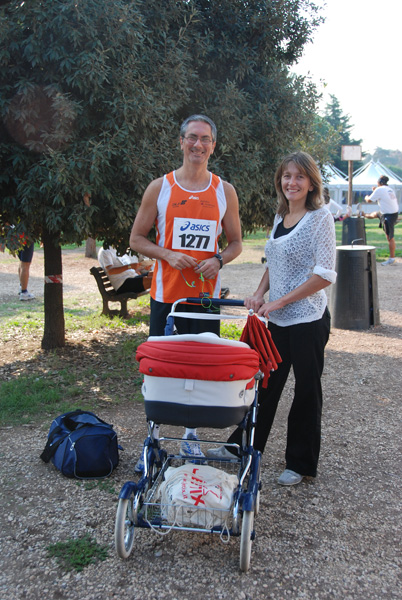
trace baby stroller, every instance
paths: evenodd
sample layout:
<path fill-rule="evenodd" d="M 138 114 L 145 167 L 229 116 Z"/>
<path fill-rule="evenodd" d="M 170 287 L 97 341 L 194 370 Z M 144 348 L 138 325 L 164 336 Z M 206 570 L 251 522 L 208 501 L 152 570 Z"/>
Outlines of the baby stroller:
<path fill-rule="evenodd" d="M 146 528 L 161 534 L 174 530 L 216 533 L 225 543 L 233 536 L 240 536 L 240 570 L 249 570 L 252 542 L 255 536 L 254 519 L 259 510 L 261 485 L 260 478 L 261 453 L 253 448 L 258 401 L 258 383 L 264 376 L 260 368 L 259 354 L 246 343 L 223 339 L 213 334 L 174 335 L 174 319 L 178 317 L 193 318 L 238 319 L 246 316 L 197 313 L 179 313 L 176 307 L 181 303 L 203 304 L 203 299 L 188 298 L 176 300 L 168 317 L 164 337 L 151 337 L 138 347 L 137 356 L 144 379 L 142 390 L 145 402 L 148 432 L 143 448 L 144 471 L 139 481 L 127 481 L 120 491 L 115 524 L 115 543 L 117 554 L 122 558 L 128 558 L 133 548 L 136 528 Z M 242 444 L 235 444 L 199 439 L 200 445 L 234 446 L 233 458 L 193 460 L 176 452 L 168 453 L 165 446 L 180 446 L 181 438 L 159 436 L 159 424 L 196 428 L 201 427 L 217 429 L 238 425 L 242 428 Z M 243 300 L 211 299 L 214 305 L 244 307 Z M 214 501 L 224 495 L 225 505 Z M 214 502 L 207 502 L 205 498 L 212 498 Z M 180 492 L 175 497 L 174 488 Z M 229 496 L 225 491 L 230 486 Z"/>

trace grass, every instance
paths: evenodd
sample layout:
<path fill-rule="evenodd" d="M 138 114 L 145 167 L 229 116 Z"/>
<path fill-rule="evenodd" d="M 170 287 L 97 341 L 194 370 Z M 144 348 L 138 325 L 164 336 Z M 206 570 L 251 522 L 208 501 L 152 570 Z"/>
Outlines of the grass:
<path fill-rule="evenodd" d="M 109 479 L 105 479 L 99 480 L 92 479 L 87 481 L 76 481 L 77 486 L 81 487 L 87 491 L 96 489 L 97 490 L 106 492 L 110 494 L 115 495 L 116 491 L 113 480 Z"/>
<path fill-rule="evenodd" d="M 0 426 L 45 422 L 50 422 L 56 415 L 78 408 L 95 411 L 106 404 L 118 404 L 124 401 L 142 401 L 141 388 L 142 381 L 135 358 L 135 353 L 139 344 L 146 340 L 149 316 L 143 310 L 150 298 L 142 297 L 130 304 L 132 317 L 126 320 L 116 317 L 112 319 L 99 315 L 99 297 L 85 298 L 85 305 L 81 307 L 82 298 L 66 297 L 64 308 L 67 337 L 66 347 L 50 352 L 42 352 L 40 348 L 44 322 L 43 302 L 38 301 L 27 306 L 18 300 L 0 305 L 0 343 L 6 357 L 8 348 L 21 348 L 21 353 L 14 353 L 15 358 L 8 361 L 3 368 L 0 380 Z"/>
<path fill-rule="evenodd" d="M 379 227 L 379 222 L 377 219 L 369 220 L 365 219 L 365 223 L 366 241 L 368 246 L 374 246 L 376 249 L 376 258 L 377 262 L 389 257 L 389 249 L 387 240 L 383 229 Z M 396 256 L 402 257 L 402 228 L 399 222 L 395 228 Z M 338 221 L 335 225 L 337 245 L 342 245 L 342 239 L 343 223 Z"/>
<path fill-rule="evenodd" d="M 47 547 L 48 557 L 55 557 L 60 567 L 67 571 L 75 570 L 80 573 L 86 566 L 94 563 L 98 560 L 103 561 L 108 557 L 108 551 L 106 546 L 101 546 L 87 534 L 82 537 L 77 539 L 71 539 L 64 542 L 58 542 Z"/>
<path fill-rule="evenodd" d="M 121 377 L 121 373 L 111 372 L 101 379 L 94 368 L 88 365 L 83 369 L 74 368 L 69 370 L 62 368 L 65 360 L 58 360 L 57 353 L 46 362 L 46 370 L 41 369 L 40 363 L 27 364 L 25 369 L 34 371 L 33 375 L 21 372 L 11 379 L 0 383 L 0 426 L 34 423 L 48 415 L 53 417 L 62 413 L 79 408 L 92 411 L 97 402 L 97 398 L 92 392 L 92 388 L 100 386 L 112 395 L 113 382 Z M 119 403 L 119 399 L 116 395 L 115 403 Z"/>
<path fill-rule="evenodd" d="M 9 381 L 3 382 L 0 386 L 0 401 L 1 411 L 0 424 L 5 424 L 28 423 L 34 418 L 38 411 L 39 407 L 50 411 L 55 410 L 63 412 L 68 409 L 68 405 L 61 396 L 61 390 L 50 382 L 43 378 L 36 376 L 25 376 L 21 375 L 19 378 Z"/>
<path fill-rule="evenodd" d="M 233 322 L 221 321 L 220 332 L 221 337 L 238 341 L 242 332 L 242 328 L 241 328 Z"/>
<path fill-rule="evenodd" d="M 379 223 L 378 219 L 370 220 L 365 219 L 365 225 L 366 239 L 367 245 L 376 247 L 376 258 L 377 262 L 381 261 L 389 256 L 389 250 L 387 241 L 383 230 L 379 227 Z M 264 250 L 267 234 L 266 229 L 261 229 L 256 232 L 247 236 L 242 245 L 247 248 Z M 402 228 L 400 221 L 395 228 L 396 256 L 402 257 Z M 342 232 L 344 227 L 342 222 L 335 223 L 336 239 L 337 245 L 342 245 Z"/>
<path fill-rule="evenodd" d="M 86 245 L 85 240 L 81 245 L 73 243 L 71 244 L 63 244 L 62 246 L 62 250 L 75 250 L 79 249 L 83 251 L 85 254 L 85 247 Z M 103 241 L 96 240 L 96 251 L 97 251 L 102 247 L 103 243 Z"/>
<path fill-rule="evenodd" d="M 116 315 L 113 319 L 99 314 L 99 300 L 97 296 L 85 298 L 85 306 L 82 306 L 82 298 L 73 299 L 69 298 L 64 302 L 64 313 L 66 330 L 88 332 L 100 328 L 105 328 L 109 330 L 118 330 L 131 327 L 142 322 L 147 322 L 148 318 L 141 311 L 150 299 L 141 297 L 131 304 L 130 309 L 135 310 L 129 319 L 122 319 Z M 8 302 L 0 304 L 0 341 L 7 341 L 7 335 L 14 336 L 16 329 L 31 334 L 43 330 L 44 322 L 44 310 L 43 301 L 38 300 L 34 303 L 20 303 L 17 298 L 15 302 Z"/>

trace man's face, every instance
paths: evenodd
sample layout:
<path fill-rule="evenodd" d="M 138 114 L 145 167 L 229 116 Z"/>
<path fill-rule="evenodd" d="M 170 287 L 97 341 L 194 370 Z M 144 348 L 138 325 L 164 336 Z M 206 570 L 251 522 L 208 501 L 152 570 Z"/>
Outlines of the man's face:
<path fill-rule="evenodd" d="M 180 138 L 180 142 L 183 153 L 184 161 L 188 160 L 192 163 L 197 164 L 207 163 L 209 158 L 214 150 L 216 143 L 212 141 L 212 131 L 210 125 L 202 121 L 191 121 L 188 125 L 185 136 Z"/>

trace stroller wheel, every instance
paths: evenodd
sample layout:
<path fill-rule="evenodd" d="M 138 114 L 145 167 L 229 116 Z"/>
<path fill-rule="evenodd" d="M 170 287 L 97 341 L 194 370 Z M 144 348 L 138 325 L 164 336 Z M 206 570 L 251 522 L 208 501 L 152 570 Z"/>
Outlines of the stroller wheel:
<path fill-rule="evenodd" d="M 136 509 L 134 507 L 134 493 L 127 499 L 120 499 L 118 505 L 115 524 L 115 543 L 116 551 L 119 557 L 124 559 L 128 558 L 131 553 L 134 543 L 136 513 Z"/>
<path fill-rule="evenodd" d="M 250 565 L 251 551 L 252 539 L 254 539 L 253 524 L 254 526 L 254 511 L 244 511 L 243 516 L 241 535 L 240 548 L 240 567 L 241 571 L 246 572 L 248 571 Z"/>

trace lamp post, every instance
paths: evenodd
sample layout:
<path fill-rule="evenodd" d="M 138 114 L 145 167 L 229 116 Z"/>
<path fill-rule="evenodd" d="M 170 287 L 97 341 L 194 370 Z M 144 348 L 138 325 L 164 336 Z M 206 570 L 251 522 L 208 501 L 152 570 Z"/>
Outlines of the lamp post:
<path fill-rule="evenodd" d="M 350 207 L 350 217 L 343 220 L 342 237 L 342 245 L 354 243 L 361 244 L 366 244 L 366 235 L 364 218 L 361 218 L 359 214 L 352 216 L 353 190 L 353 160 L 361 160 L 362 151 L 360 146 L 347 145 L 342 146 L 341 159 L 348 161 L 348 207 Z"/>
<path fill-rule="evenodd" d="M 360 145 L 343 145 L 341 151 L 341 160 L 348 160 L 348 206 L 352 207 L 353 191 L 353 160 L 361 160 L 362 153 L 362 149 Z"/>

